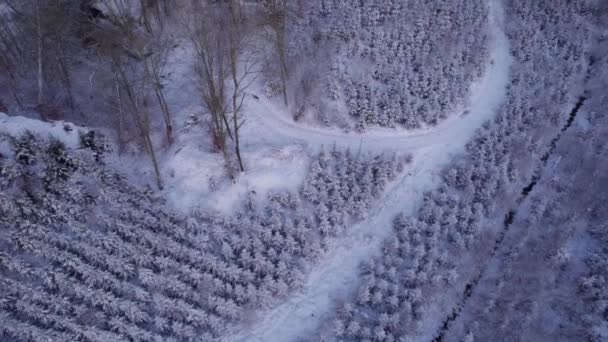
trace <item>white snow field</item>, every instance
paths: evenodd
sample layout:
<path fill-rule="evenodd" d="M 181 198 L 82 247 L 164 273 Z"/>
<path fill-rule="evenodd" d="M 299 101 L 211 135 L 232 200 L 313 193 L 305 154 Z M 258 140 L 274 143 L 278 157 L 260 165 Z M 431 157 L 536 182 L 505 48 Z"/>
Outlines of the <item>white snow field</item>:
<path fill-rule="evenodd" d="M 411 152 L 414 157 L 413 164 L 409 166 L 409 173 L 388 186 L 382 199 L 378 200 L 366 219 L 351 228 L 345 236 L 338 239 L 323 260 L 310 271 L 303 286 L 281 304 L 266 310 L 261 310 L 248 322 L 236 327 L 230 336 L 222 340 L 233 342 L 288 342 L 315 332 L 329 317 L 335 309 L 336 300 L 352 294 L 358 285 L 358 265 L 380 251 L 381 243 L 391 234 L 393 218 L 400 212 L 414 213 L 422 193 L 433 188 L 438 183 L 437 172 L 457 154 L 463 151 L 467 142 L 485 121 L 492 119 L 497 109 L 504 99 L 508 82 L 511 61 L 508 40 L 504 32 L 504 15 L 501 0 L 488 0 L 490 21 L 490 62 L 483 77 L 472 88 L 470 104 L 466 115 L 452 115 L 449 119 L 432 129 L 403 133 L 385 130 L 369 130 L 363 135 L 348 134 L 339 131 L 300 126 L 293 122 L 268 100 L 251 102 L 249 108 L 252 115 L 243 129 L 244 150 L 253 150 L 263 145 L 274 145 L 299 144 L 313 148 L 336 145 L 354 150 Z"/>

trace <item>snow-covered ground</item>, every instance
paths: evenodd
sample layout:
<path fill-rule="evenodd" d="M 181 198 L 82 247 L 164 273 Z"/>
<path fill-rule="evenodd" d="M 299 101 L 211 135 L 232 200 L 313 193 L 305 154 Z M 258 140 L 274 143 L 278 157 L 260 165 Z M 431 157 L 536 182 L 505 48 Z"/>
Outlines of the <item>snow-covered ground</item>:
<path fill-rule="evenodd" d="M 296 191 L 303 182 L 307 172 L 310 159 L 309 154 L 305 149 L 297 145 L 279 146 L 281 147 L 262 146 L 254 151 L 249 151 L 243 156 L 246 167 L 246 171 L 233 180 L 226 179 L 222 155 L 216 153 L 212 153 L 195 145 L 186 145 L 175 153 L 166 156 L 167 160 L 164 164 L 164 170 L 167 186 L 165 190 L 165 195 L 170 203 L 176 208 L 188 213 L 192 208 L 200 208 L 230 214 L 242 201 L 250 191 L 255 191 L 258 201 L 263 201 L 267 192 L 281 190 Z"/>
<path fill-rule="evenodd" d="M 337 240 L 321 263 L 309 271 L 303 287 L 278 306 L 259 312 L 250 323 L 236 327 L 226 341 L 289 341 L 315 331 L 334 310 L 335 300 L 351 294 L 358 284 L 358 265 L 379 251 L 381 243 L 390 233 L 394 216 L 403 211 L 413 213 L 422 192 L 431 189 L 437 182 L 437 171 L 450 160 L 453 155 L 460 153 L 476 129 L 485 121 L 491 118 L 503 99 L 508 79 L 510 60 L 508 42 L 502 28 L 503 13 L 499 0 L 488 0 L 490 4 L 491 40 L 491 61 L 484 76 L 473 86 L 469 108 L 461 115 L 452 115 L 436 127 L 415 131 L 403 131 L 387 129 L 371 129 L 362 134 L 345 133 L 339 130 L 318 128 L 295 123 L 275 100 L 260 96 L 259 100 L 250 99 L 247 108 L 247 121 L 242 130 L 244 158 L 247 170 L 233 182 L 224 179 L 223 158 L 209 149 L 210 143 L 202 138 L 201 125 L 187 129 L 188 118 L 201 112 L 195 88 L 179 86 L 192 81 L 190 47 L 182 41 L 174 51 L 171 79 L 180 80 L 166 90 L 175 114 L 175 128 L 181 130 L 175 145 L 168 149 L 159 148 L 159 158 L 166 187 L 164 193 L 173 207 L 187 211 L 194 207 L 208 208 L 228 213 L 253 189 L 261 198 L 267 191 L 278 189 L 297 190 L 306 174 L 310 156 L 322 146 L 330 147 L 334 144 L 342 148 L 378 152 L 404 151 L 414 154 L 413 164 L 409 166 L 407 175 L 389 185 L 366 219 L 350 229 L 347 235 Z M 72 148 L 78 148 L 78 130 L 66 131 L 64 127 L 71 124 L 60 122 L 47 123 L 21 117 L 10 117 L 0 112 L 0 125 L 3 131 L 18 133 L 26 128 L 41 134 L 53 134 Z M 142 158 L 135 160 L 130 156 L 119 157 L 117 162 L 127 164 L 133 173 L 151 179 L 151 169 L 148 161 Z"/>
<path fill-rule="evenodd" d="M 462 134 L 469 137 L 469 121 L 458 115 L 451 115 L 438 126 L 414 131 L 375 128 L 369 130 L 364 134 L 346 133 L 338 129 L 325 129 L 294 122 L 278 98 L 265 98 L 262 82 L 255 83 L 250 92 L 260 98 L 248 97 L 244 110 L 246 122 L 242 129 L 242 150 L 246 170 L 233 180 L 225 178 L 224 160 L 214 149 L 207 133 L 209 123 L 204 119 L 193 122 L 192 118 L 201 118 L 204 111 L 200 102 L 200 94 L 193 68 L 193 55 L 191 43 L 176 34 L 167 69 L 168 76 L 165 91 L 174 119 L 176 144 L 168 148 L 163 143 L 162 127 L 156 127 L 155 143 L 164 185 L 163 195 L 172 207 L 185 213 L 197 208 L 229 214 L 241 203 L 247 193 L 255 191 L 258 200 L 263 201 L 268 191 L 286 190 L 293 191 L 303 182 L 311 156 L 322 146 L 329 147 L 335 144 L 356 151 L 415 151 L 428 146 L 433 141 L 444 141 L 464 127 Z M 128 166 L 126 171 L 153 185 L 154 176 L 149 160 L 130 154 L 120 158 L 120 163 Z M 470 105 L 476 108 L 488 107 L 493 98 L 488 96 L 497 81 L 489 78 L 496 73 L 491 70 L 483 80 L 474 85 Z M 492 65 L 492 70 L 500 66 Z"/>
<path fill-rule="evenodd" d="M 68 148 L 77 148 L 79 145 L 78 127 L 71 123 L 60 121 L 45 122 L 20 116 L 8 116 L 7 114 L 0 112 L 0 132 L 8 134 L 12 136 L 18 136 L 28 131 L 41 136 L 44 137 L 52 136 L 64 143 Z"/>
<path fill-rule="evenodd" d="M 310 152 L 304 145 L 292 144 L 293 140 L 288 140 L 279 145 L 260 145 L 243 153 L 245 171 L 232 180 L 227 178 L 222 156 L 213 150 L 210 136 L 207 132 L 209 123 L 205 119 L 195 73 L 193 71 L 193 55 L 191 43 L 176 34 L 175 45 L 170 54 L 167 70 L 168 77 L 165 83 L 165 94 L 172 112 L 175 132 L 175 142 L 169 149 L 164 144 L 163 126 L 156 127 L 157 133 L 154 138 L 164 185 L 163 195 L 173 208 L 184 213 L 190 213 L 194 208 L 215 211 L 229 216 L 250 191 L 255 191 L 258 200 L 263 201 L 267 192 L 281 190 L 294 191 L 301 185 L 306 175 L 310 159 Z M 140 175 L 153 183 L 154 177 L 150 162 L 144 156 L 136 163 L 129 163 L 132 168 L 126 172 Z M 246 126 L 254 122 L 254 118 L 247 118 Z M 125 159 L 137 157 L 129 156 L 121 159 L 125 165 L 129 162 Z"/>
<path fill-rule="evenodd" d="M 304 286 L 280 305 L 261 312 L 250 323 L 237 327 L 231 336 L 227 337 L 223 341 L 234 341 L 287 342 L 314 332 L 329 318 L 335 307 L 336 300 L 352 294 L 358 283 L 358 265 L 379 251 L 381 244 L 391 233 L 393 219 L 399 212 L 414 213 L 421 193 L 432 188 L 437 182 L 437 172 L 457 154 L 463 151 L 465 146 L 476 130 L 486 121 L 491 119 L 504 99 L 508 82 L 511 61 L 508 40 L 504 32 L 504 15 L 501 0 L 489 0 L 491 39 L 491 61 L 484 76 L 474 85 L 467 114 L 455 115 L 435 128 L 422 131 L 405 133 L 383 130 L 371 130 L 362 135 L 343 133 L 339 131 L 299 126 L 291 121 L 266 99 L 250 104 L 254 117 L 243 130 L 245 150 L 253 150 L 262 145 L 272 145 L 298 144 L 315 147 L 336 145 L 347 148 L 380 151 L 407 151 L 413 153 L 414 159 L 407 176 L 392 183 L 365 220 L 350 229 L 348 235 L 338 240 L 323 261 L 313 269 L 307 277 Z"/>

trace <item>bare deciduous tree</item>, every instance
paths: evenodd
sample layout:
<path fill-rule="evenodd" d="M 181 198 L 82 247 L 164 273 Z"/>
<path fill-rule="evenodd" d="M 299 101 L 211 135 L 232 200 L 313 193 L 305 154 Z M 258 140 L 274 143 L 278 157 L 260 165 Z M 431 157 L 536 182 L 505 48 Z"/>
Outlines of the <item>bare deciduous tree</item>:
<path fill-rule="evenodd" d="M 288 106 L 287 87 L 287 82 L 288 72 L 285 53 L 285 32 L 286 26 L 287 4 L 287 0 L 267 0 L 268 12 L 268 24 L 274 33 L 275 37 L 275 46 L 279 59 L 279 64 L 282 87 L 282 93 L 285 105 Z"/>
<path fill-rule="evenodd" d="M 232 140 L 232 135 L 227 118 L 227 107 L 226 82 L 229 77 L 228 52 L 228 38 L 224 28 L 228 23 L 225 10 L 218 6 L 211 6 L 204 1 L 194 2 L 187 25 L 188 36 L 193 45 L 195 64 L 195 71 L 198 77 L 203 104 L 211 116 L 212 122 L 214 144 L 218 150 L 222 152 L 225 160 L 227 170 L 230 176 L 234 177 L 227 149 L 227 134 Z"/>
<path fill-rule="evenodd" d="M 199 79 L 203 102 L 212 119 L 214 139 L 216 146 L 223 154 L 229 174 L 233 176 L 228 147 L 227 137 L 234 143 L 234 151 L 240 171 L 244 171 L 244 165 L 240 147 L 240 129 L 244 123 L 243 110 L 247 90 L 253 82 L 257 74 L 255 57 L 250 40 L 253 27 L 248 20 L 239 1 L 231 0 L 226 3 L 211 3 L 203 0 L 195 3 L 191 11 L 191 15 L 187 29 L 188 35 L 194 47 L 197 74 Z"/>
<path fill-rule="evenodd" d="M 16 104 L 21 108 L 23 104 L 18 91 L 18 77 L 19 70 L 17 66 L 24 56 L 22 49 L 15 36 L 9 22 L 4 16 L 0 16 L 0 70 L 6 77 L 6 85 Z"/>
<path fill-rule="evenodd" d="M 39 107 L 43 105 L 43 91 L 44 85 L 43 62 L 43 48 L 44 50 L 42 31 L 41 15 L 41 11 L 40 0 L 36 0 L 35 4 L 36 28 L 36 32 L 37 64 L 37 84 L 38 88 L 37 97 L 37 106 Z M 43 113 L 43 111 L 40 112 Z"/>
<path fill-rule="evenodd" d="M 109 57 L 118 90 L 117 94 L 121 110 L 124 109 L 131 117 L 136 126 L 145 150 L 152 162 L 158 187 L 162 190 L 163 184 L 157 158 L 151 136 L 151 129 L 152 119 L 150 111 L 150 99 L 152 92 L 160 99 L 157 89 L 161 87 L 156 80 L 154 74 L 158 75 L 159 69 L 152 71 L 153 63 L 149 61 L 156 53 L 152 51 L 150 37 L 139 29 L 137 21 L 133 16 L 133 10 L 127 0 L 103 0 L 108 18 L 112 22 L 115 33 L 103 36 L 107 39 L 101 41 L 102 48 Z"/>
<path fill-rule="evenodd" d="M 152 34 L 147 38 L 151 45 L 150 47 L 152 52 L 144 61 L 146 70 L 149 71 L 153 84 L 154 91 L 162 113 L 165 125 L 166 140 L 170 146 L 173 142 L 173 118 L 163 90 L 164 89 L 163 82 L 164 72 L 168 57 L 170 46 L 170 41 L 161 26 L 153 29 Z"/>
<path fill-rule="evenodd" d="M 257 65 L 249 39 L 250 37 L 251 27 L 248 23 L 244 15 L 240 2 L 236 0 L 230 0 L 229 7 L 231 20 L 229 27 L 229 55 L 230 73 L 232 84 L 231 108 L 232 124 L 232 130 L 234 134 L 235 152 L 241 172 L 245 171 L 242 158 L 240 151 L 240 143 L 239 132 L 240 128 L 244 123 L 242 116 L 243 105 L 246 97 L 246 91 L 255 80 L 258 72 L 256 69 Z"/>
<path fill-rule="evenodd" d="M 74 113 L 76 105 L 72 91 L 72 83 L 71 76 L 72 70 L 78 59 L 76 55 L 80 46 L 78 42 L 82 22 L 79 0 L 24 0 L 20 2 L 5 0 L 0 4 L 7 5 L 5 13 L 0 21 L 0 52 L 3 56 L 1 64 L 6 73 L 15 102 L 18 106 L 25 106 L 28 102 L 34 104 L 39 109 L 40 115 L 44 117 L 49 105 L 57 106 L 56 100 L 65 101 L 65 105 Z M 30 94 L 28 87 L 36 88 Z"/>
<path fill-rule="evenodd" d="M 152 162 L 158 187 L 162 190 L 163 184 L 155 151 L 151 138 L 150 125 L 151 127 L 151 120 L 149 104 L 149 87 L 151 80 L 145 73 L 140 80 L 132 80 L 124 69 L 125 64 L 121 63 L 119 59 L 114 59 L 113 65 L 117 82 L 122 90 L 126 95 L 126 99 L 128 112 L 133 118 L 143 141 L 144 149 L 149 156 Z"/>

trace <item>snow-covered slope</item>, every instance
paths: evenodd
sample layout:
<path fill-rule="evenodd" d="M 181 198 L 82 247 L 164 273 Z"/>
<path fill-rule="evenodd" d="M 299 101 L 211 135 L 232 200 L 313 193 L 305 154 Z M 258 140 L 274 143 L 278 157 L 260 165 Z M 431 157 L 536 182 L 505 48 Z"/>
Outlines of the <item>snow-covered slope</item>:
<path fill-rule="evenodd" d="M 444 122 L 432 130 L 404 133 L 382 130 L 370 130 L 363 136 L 299 126 L 291 122 L 267 101 L 258 101 L 253 112 L 255 116 L 244 131 L 245 148 L 252 149 L 261 144 L 276 144 L 296 143 L 316 147 L 331 145 L 368 150 L 394 150 L 411 151 L 415 156 L 410 175 L 393 183 L 366 220 L 353 227 L 348 235 L 339 241 L 324 261 L 308 275 L 304 287 L 281 305 L 261 313 L 251 325 L 243 326 L 225 341 L 261 341 L 265 342 L 292 341 L 298 337 L 314 331 L 333 310 L 334 300 L 351 292 L 356 288 L 358 274 L 357 269 L 360 263 L 379 251 L 380 245 L 390 232 L 392 220 L 397 213 L 405 211 L 413 213 L 422 192 L 431 189 L 436 182 L 436 172 L 456 154 L 460 153 L 475 130 L 492 117 L 504 98 L 511 60 L 508 41 L 503 29 L 504 12 L 499 0 L 489 0 L 491 28 L 491 64 L 483 78 L 474 87 L 470 107 L 466 113 Z"/>

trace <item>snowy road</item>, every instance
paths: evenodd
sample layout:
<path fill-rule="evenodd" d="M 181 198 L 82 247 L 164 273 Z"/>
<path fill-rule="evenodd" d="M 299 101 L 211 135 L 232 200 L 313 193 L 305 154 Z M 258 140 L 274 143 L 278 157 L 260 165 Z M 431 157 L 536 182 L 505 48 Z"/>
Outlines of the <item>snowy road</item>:
<path fill-rule="evenodd" d="M 337 240 L 328 255 L 309 272 L 303 286 L 278 306 L 258 312 L 252 323 L 236 327 L 235 333 L 222 340 L 234 342 L 288 342 L 316 331 L 335 311 L 335 299 L 343 298 L 355 292 L 358 282 L 358 265 L 379 252 L 382 241 L 390 235 L 393 219 L 399 212 L 414 213 L 422 192 L 432 189 L 438 182 L 436 172 L 449 162 L 452 156 L 463 151 L 465 146 L 476 130 L 487 120 L 491 119 L 504 98 L 509 78 L 510 58 L 508 41 L 503 29 L 504 14 L 500 0 L 488 0 L 490 11 L 490 62 L 485 74 L 473 87 L 468 115 L 453 115 L 437 127 L 423 131 L 403 133 L 392 131 L 367 131 L 364 136 L 301 126 L 292 122 L 282 114 L 280 109 L 268 105 L 269 101 L 257 101 L 251 108 L 254 116 L 243 129 L 244 149 L 253 148 L 259 144 L 283 145 L 290 144 L 301 144 L 314 147 L 334 145 L 374 151 L 407 151 L 413 153 L 414 161 L 409 167 L 410 174 L 392 183 L 365 220 L 352 227 L 345 236 Z"/>
<path fill-rule="evenodd" d="M 248 119 L 242 130 L 244 149 L 254 149 L 261 145 L 275 145 L 279 146 L 296 143 L 313 147 L 336 145 L 356 149 L 360 148 L 371 151 L 396 150 L 409 151 L 438 144 L 466 143 L 476 129 L 485 121 L 493 116 L 494 110 L 502 99 L 508 79 L 508 72 L 510 61 L 508 41 L 502 29 L 503 12 L 500 0 L 488 0 L 490 11 L 491 62 L 482 78 L 472 85 L 470 104 L 466 115 L 452 115 L 435 127 L 410 131 L 401 131 L 389 129 L 368 129 L 364 134 L 346 133 L 341 130 L 307 126 L 294 122 L 281 106 L 268 99 L 261 101 L 252 100 L 248 105 Z"/>

